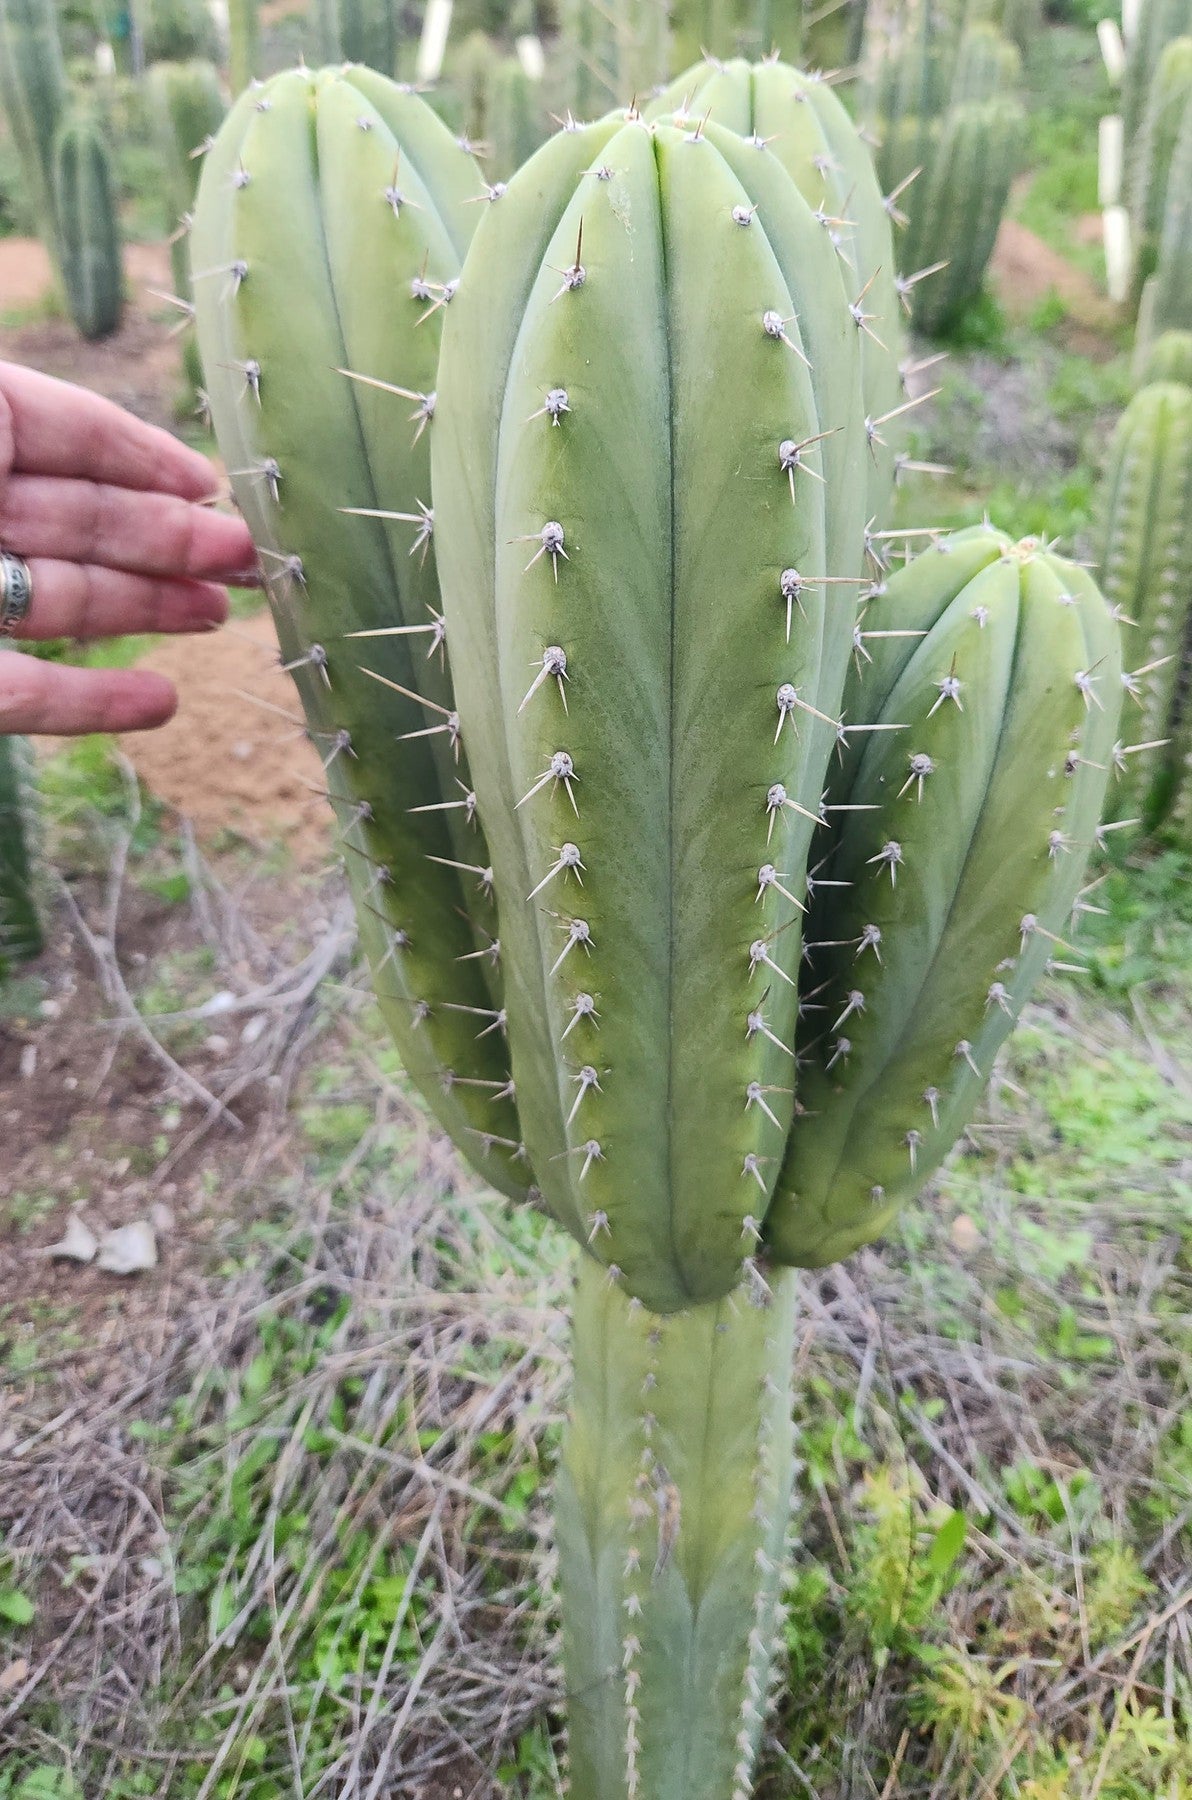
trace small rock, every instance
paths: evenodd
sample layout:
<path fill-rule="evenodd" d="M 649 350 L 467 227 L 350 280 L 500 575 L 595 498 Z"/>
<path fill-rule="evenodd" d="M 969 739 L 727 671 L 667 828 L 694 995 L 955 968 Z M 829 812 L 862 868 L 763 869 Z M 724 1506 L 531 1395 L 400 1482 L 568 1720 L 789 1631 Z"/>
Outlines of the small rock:
<path fill-rule="evenodd" d="M 159 1237 L 171 1233 L 175 1226 L 175 1218 L 172 1209 L 162 1201 L 158 1200 L 153 1203 L 149 1212 L 149 1219 L 154 1231 Z"/>
<path fill-rule="evenodd" d="M 100 1242 L 96 1267 L 118 1275 L 127 1275 L 154 1268 L 157 1262 L 156 1238 L 152 1226 L 146 1220 L 137 1220 L 125 1226 L 108 1231 Z"/>
<path fill-rule="evenodd" d="M 203 1047 L 210 1054 L 216 1056 L 222 1056 L 227 1054 L 230 1048 L 230 1040 L 222 1034 L 211 1034 L 204 1041 Z"/>
<path fill-rule="evenodd" d="M 0 1669 L 0 1693 L 8 1692 L 22 1685 L 28 1679 L 29 1667 L 27 1659 L 20 1657 Z"/>
<path fill-rule="evenodd" d="M 217 1017 L 232 1010 L 236 1005 L 237 997 L 232 991 L 220 990 L 213 995 L 197 1009 L 197 1016 L 201 1018 Z"/>
<path fill-rule="evenodd" d="M 50 1246 L 48 1254 L 54 1257 L 73 1260 L 88 1265 L 95 1257 L 100 1244 L 95 1235 L 77 1214 L 71 1214 L 62 1239 Z"/>
<path fill-rule="evenodd" d="M 977 1249 L 981 1242 L 981 1234 L 974 1221 L 969 1215 L 962 1213 L 956 1216 L 951 1225 L 951 1239 L 954 1247 L 962 1254 L 970 1254 Z"/>
<path fill-rule="evenodd" d="M 22 1047 L 19 1062 L 19 1070 L 21 1078 L 27 1080 L 32 1078 L 36 1071 L 38 1056 L 37 1044 L 29 1043 Z"/>
<path fill-rule="evenodd" d="M 259 1013 L 248 1020 L 241 1032 L 241 1041 L 246 1045 L 251 1045 L 259 1039 L 267 1027 L 268 1019 L 264 1013 Z"/>

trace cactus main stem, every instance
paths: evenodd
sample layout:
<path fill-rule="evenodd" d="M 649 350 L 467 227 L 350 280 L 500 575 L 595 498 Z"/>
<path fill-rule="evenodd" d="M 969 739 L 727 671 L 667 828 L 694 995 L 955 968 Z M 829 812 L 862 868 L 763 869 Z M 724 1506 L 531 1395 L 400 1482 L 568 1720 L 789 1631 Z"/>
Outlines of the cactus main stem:
<path fill-rule="evenodd" d="M 751 1299 L 746 1290 L 663 1318 L 627 1298 L 593 1259 L 584 1256 L 577 1284 L 574 1317 L 574 1398 L 557 1482 L 556 1509 L 562 1592 L 572 1800 L 744 1800 L 748 1796 L 780 1624 L 780 1596 L 793 1475 L 792 1372 L 797 1276 L 774 1271 L 769 1292 Z"/>

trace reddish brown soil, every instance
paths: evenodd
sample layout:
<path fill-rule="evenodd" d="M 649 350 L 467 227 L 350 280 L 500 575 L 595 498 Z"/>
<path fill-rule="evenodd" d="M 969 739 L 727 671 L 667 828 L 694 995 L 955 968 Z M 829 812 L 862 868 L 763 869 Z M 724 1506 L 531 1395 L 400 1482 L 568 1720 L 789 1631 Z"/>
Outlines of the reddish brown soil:
<path fill-rule="evenodd" d="M 321 763 L 297 724 L 266 708 L 276 708 L 296 721 L 300 710 L 292 683 L 279 667 L 276 640 L 267 612 L 206 637 L 161 641 L 143 660 L 143 665 L 171 677 L 180 691 L 180 708 L 173 721 L 160 731 L 127 736 L 121 745 L 152 793 L 190 818 L 200 839 L 208 842 L 229 831 L 264 853 L 280 845 L 300 864 L 308 868 L 329 860 L 331 810 L 315 790 L 325 785 Z M 266 704 L 255 706 L 245 693 Z"/>
<path fill-rule="evenodd" d="M 1000 229 L 991 266 L 991 285 L 1010 318 L 1025 319 L 1054 292 L 1063 302 L 1070 317 L 1069 340 L 1072 348 L 1088 355 L 1110 355 L 1111 351 L 1104 338 L 1117 322 L 1117 310 L 1086 273 L 1078 269 L 1019 222 L 1007 218 Z"/>

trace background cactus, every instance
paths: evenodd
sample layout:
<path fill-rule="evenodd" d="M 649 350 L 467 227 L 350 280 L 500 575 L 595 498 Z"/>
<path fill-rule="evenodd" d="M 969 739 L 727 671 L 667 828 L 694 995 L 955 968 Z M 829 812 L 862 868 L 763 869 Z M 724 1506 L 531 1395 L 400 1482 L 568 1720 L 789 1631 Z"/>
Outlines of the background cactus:
<path fill-rule="evenodd" d="M 1186 826 L 1192 824 L 1192 796 L 1188 791 L 1187 674 L 1192 647 L 1192 389 L 1174 382 L 1157 382 L 1138 391 L 1119 422 L 1113 438 L 1099 512 L 1101 523 L 1098 558 L 1103 589 L 1122 614 L 1130 697 L 1141 710 L 1140 747 L 1116 754 L 1110 803 L 1113 816 L 1152 830 L 1172 813 Z"/>
<path fill-rule="evenodd" d="M 1015 90 L 1021 66 L 1016 50 L 987 26 L 973 26 L 957 40 L 939 42 L 926 30 L 894 55 L 892 67 L 871 84 L 867 115 L 879 141 L 875 162 L 882 185 L 896 200 L 905 231 L 897 246 L 904 268 L 932 272 L 915 285 L 909 301 L 916 326 L 929 333 L 944 328 L 979 291 L 1022 152 L 1026 119 Z"/>
<path fill-rule="evenodd" d="M 226 0 L 228 21 L 228 72 L 232 94 L 240 93 L 259 73 L 259 25 L 257 0 Z M 346 0 L 340 0 L 341 8 Z"/>
<path fill-rule="evenodd" d="M 1122 85 L 1122 113 L 1126 146 L 1129 151 L 1141 126 L 1163 52 L 1168 43 L 1179 37 L 1192 35 L 1192 0 L 1140 0 L 1132 31 L 1127 40 L 1127 59 Z"/>
<path fill-rule="evenodd" d="M 1172 329 L 1192 330 L 1192 106 L 1185 109 L 1173 150 L 1166 191 L 1161 235 L 1155 272 L 1147 282 L 1140 311 L 1139 334 L 1144 341 Z"/>
<path fill-rule="evenodd" d="M 120 234 L 111 157 L 102 129 L 92 113 L 81 109 L 67 115 L 55 139 L 55 211 L 63 284 L 71 317 L 83 336 L 91 340 L 108 334 L 118 326 L 124 298 Z"/>
<path fill-rule="evenodd" d="M 1153 270 L 1158 253 L 1173 157 L 1184 114 L 1192 109 L 1192 37 L 1180 37 L 1165 46 L 1150 87 L 1140 125 L 1130 149 L 1130 164 L 1127 176 L 1134 278 L 1136 294 Z"/>
<path fill-rule="evenodd" d="M 204 171 L 192 243 L 201 342 L 220 443 L 263 556 L 278 624 L 327 773 L 377 991 L 412 1075 L 465 1153 L 510 1193 L 527 1185 L 585 1249 L 575 1328 L 576 1396 L 558 1494 L 576 1800 L 726 1800 L 747 1795 L 767 1697 L 789 1497 L 793 1277 L 773 1264 L 819 1261 L 877 1233 L 960 1130 L 998 1045 L 1067 924 L 1100 808 L 1120 698 L 1115 627 L 1081 572 L 986 529 L 946 542 L 855 601 L 865 557 L 873 438 L 861 355 L 873 318 L 837 226 L 808 203 L 782 159 L 712 120 L 682 128 L 613 119 L 559 134 L 497 195 L 417 99 L 359 71 L 283 77 L 237 104 Z M 795 1096 L 799 1055 L 825 1116 Z M 433 334 L 446 318 L 437 378 Z"/>
<path fill-rule="evenodd" d="M 140 0 L 134 11 L 141 39 L 141 55 L 149 67 L 158 62 L 187 62 L 195 59 L 214 60 L 219 52 L 218 37 L 211 14 L 203 0 Z"/>
<path fill-rule="evenodd" d="M 201 149 L 217 132 L 227 109 L 214 64 L 198 60 L 186 63 L 159 63 L 148 71 L 149 105 L 161 171 L 166 227 L 169 233 L 174 296 L 185 304 L 191 301 L 189 255 L 185 241 L 201 168 Z M 201 368 L 193 335 L 188 335 L 184 356 L 188 378 L 194 387 L 201 385 Z"/>
<path fill-rule="evenodd" d="M 56 264 L 58 251 L 55 231 L 54 142 L 67 102 L 67 84 L 52 0 L 2 0 L 0 7 L 0 91 L 5 117 L 17 150 L 36 223 Z"/>
<path fill-rule="evenodd" d="M 36 893 L 34 842 L 36 834 L 36 793 L 34 756 L 30 744 L 22 738 L 0 736 L 0 979 L 13 965 L 38 955 L 43 945 L 43 933 Z"/>

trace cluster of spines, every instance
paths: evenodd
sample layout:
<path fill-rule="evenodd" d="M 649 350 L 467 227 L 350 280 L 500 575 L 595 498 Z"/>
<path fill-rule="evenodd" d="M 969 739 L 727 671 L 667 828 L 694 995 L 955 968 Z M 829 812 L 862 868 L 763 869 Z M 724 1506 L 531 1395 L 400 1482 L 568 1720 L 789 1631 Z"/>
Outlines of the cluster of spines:
<path fill-rule="evenodd" d="M 426 482 L 425 434 L 434 416 L 434 344 L 420 329 L 449 303 L 455 289 L 465 201 L 482 187 L 473 162 L 416 99 L 362 70 L 336 76 L 289 75 L 246 94 L 206 163 L 193 236 L 195 289 L 211 405 L 238 496 L 254 530 L 288 668 L 302 693 L 309 732 L 320 754 L 376 988 L 413 1076 L 470 1156 L 500 1187 L 523 1192 L 528 1183 L 504 1031 L 497 924 L 484 845 L 446 667 L 431 548 L 434 515 L 416 494 L 387 481 L 383 494 L 367 464 L 371 446 L 394 434 L 382 454 L 394 463 L 403 437 Z M 406 328 L 373 341 L 369 367 L 353 369 L 348 344 L 369 322 L 343 301 L 321 298 L 331 267 L 303 266 L 312 246 L 297 235 L 256 263 L 253 233 L 263 229 L 253 178 L 284 150 L 311 99 L 334 114 L 325 123 L 321 152 L 347 161 L 361 184 L 376 181 L 376 220 L 389 216 L 392 241 L 374 254 L 378 321 L 394 287 L 404 289 L 412 315 Z M 293 482 L 306 474 L 292 439 L 307 397 L 301 308 L 279 320 L 253 300 L 260 281 L 304 291 L 321 366 L 316 380 L 341 387 L 328 414 L 348 434 L 323 465 L 331 482 L 355 482 L 351 492 L 322 489 L 295 505 Z M 346 567 L 367 569 L 370 543 L 373 569 L 343 593 Z M 403 354 L 418 364 L 418 386 L 400 381 Z M 400 140 L 401 128 L 416 132 L 417 157 Z M 439 203 L 449 208 L 457 241 L 440 221 Z M 294 181 L 319 179 L 291 168 Z"/>

